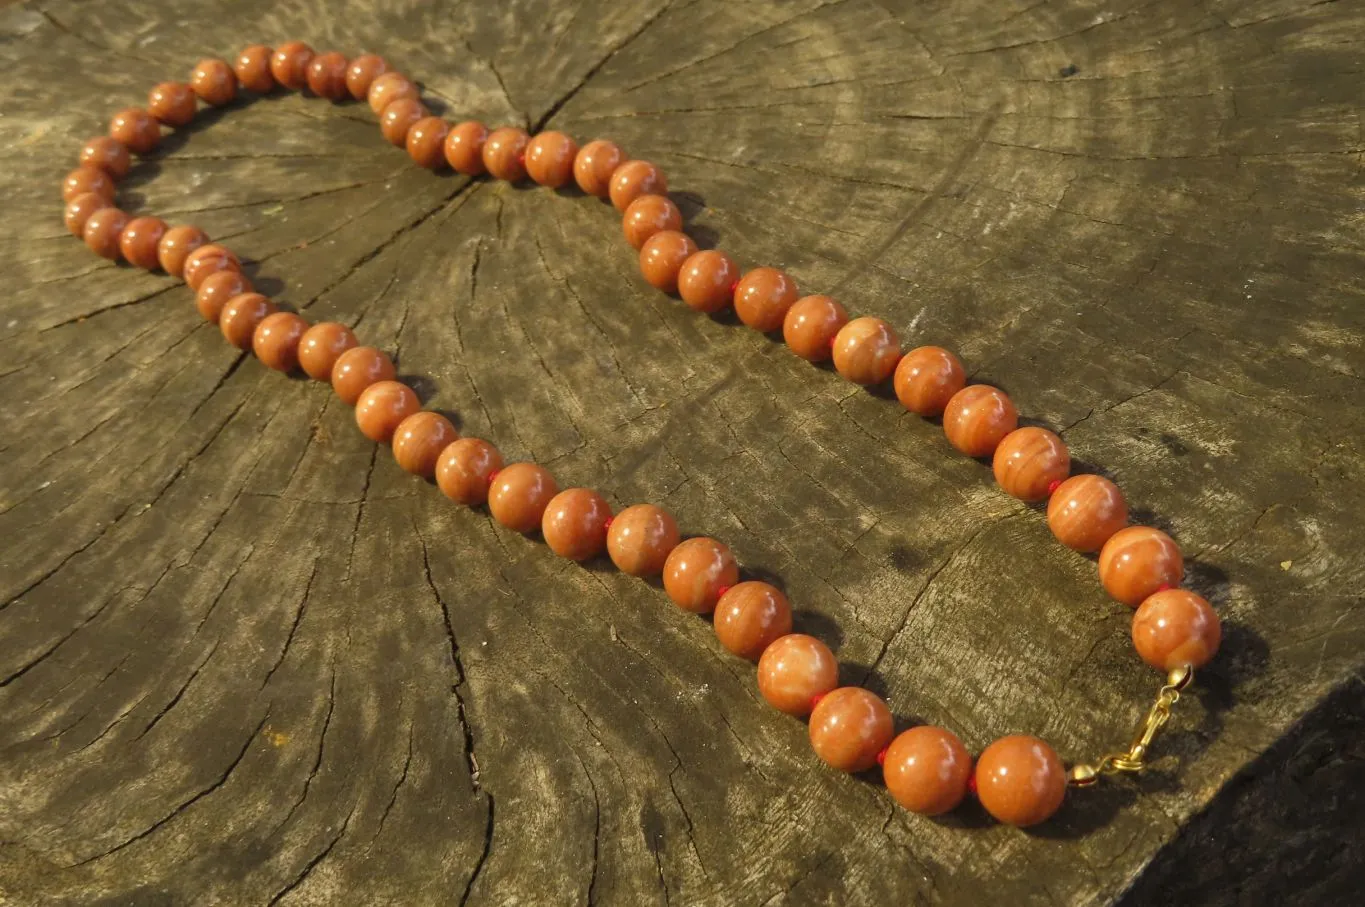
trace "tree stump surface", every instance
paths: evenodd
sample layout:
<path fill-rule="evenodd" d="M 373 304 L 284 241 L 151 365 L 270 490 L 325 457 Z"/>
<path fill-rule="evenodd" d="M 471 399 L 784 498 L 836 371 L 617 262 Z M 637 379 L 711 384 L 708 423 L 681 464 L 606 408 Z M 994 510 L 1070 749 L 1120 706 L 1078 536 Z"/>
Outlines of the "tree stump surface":
<path fill-rule="evenodd" d="M 1359 883 L 1361 726 L 1365 566 L 1365 217 L 1365 5 L 1311 0 L 675 2 L 41 1 L 0 9 L 0 150 L 7 215 L 0 229 L 0 400 L 0 904 L 1087 904 L 1197 897 L 1202 903 L 1335 902 Z M 937 822 L 898 809 L 878 783 L 825 769 L 810 752 L 803 727 L 760 700 L 751 666 L 723 652 L 706 622 L 678 610 L 654 584 L 563 561 L 400 471 L 322 384 L 279 376 L 225 345 L 178 281 L 99 260 L 62 228 L 58 185 L 83 142 L 160 80 L 184 79 L 197 59 L 293 38 L 352 54 L 375 50 L 415 78 L 444 115 L 612 138 L 662 167 L 698 238 L 892 322 L 909 345 L 943 343 L 962 354 L 973 380 L 1005 387 L 1030 421 L 1061 431 L 1080 464 L 1115 477 L 1142 521 L 1168 528 L 1185 549 L 1190 586 L 1212 600 L 1226 624 L 1222 653 L 1178 707 L 1149 773 L 1074 794 L 1058 818 L 1028 833 L 994 825 L 975 804 Z M 706 319 L 644 285 L 611 206 L 585 196 L 422 171 L 380 137 L 368 108 L 282 94 L 202 115 L 121 184 L 124 207 L 198 225 L 242 254 L 257 285 L 314 320 L 339 319 L 394 355 L 429 407 L 456 413 L 461 429 L 624 505 L 649 500 L 732 546 L 750 575 L 780 581 L 797 608 L 797 626 L 836 648 L 845 678 L 885 694 L 899 720 L 945 723 L 975 751 L 1007 732 L 1039 734 L 1074 761 L 1123 747 L 1161 682 L 1131 651 L 1128 608 L 1105 597 L 1092 562 L 1055 544 L 1039 511 L 999 492 L 987 466 L 952 453 L 938 428 L 725 317 Z"/>

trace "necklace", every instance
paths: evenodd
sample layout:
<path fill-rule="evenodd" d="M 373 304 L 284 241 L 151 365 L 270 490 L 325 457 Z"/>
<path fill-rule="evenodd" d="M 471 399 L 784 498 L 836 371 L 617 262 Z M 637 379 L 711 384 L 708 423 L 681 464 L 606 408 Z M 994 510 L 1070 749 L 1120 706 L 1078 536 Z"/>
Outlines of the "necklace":
<path fill-rule="evenodd" d="M 959 357 L 939 346 L 921 346 L 903 354 L 895 328 L 877 317 L 852 317 L 829 295 L 800 296 L 793 278 L 771 266 L 742 271 L 726 252 L 700 249 L 687 234 L 660 169 L 601 139 L 580 147 L 565 133 L 448 122 L 427 112 L 416 84 L 371 53 L 352 59 L 293 41 L 274 49 L 253 44 L 234 63 L 208 58 L 194 67 L 189 83 L 163 82 L 150 92 L 148 106 L 116 113 L 107 134 L 88 141 L 63 186 L 66 227 L 99 255 L 182 278 L 196 293 L 196 308 L 237 348 L 252 351 L 267 367 L 329 382 L 368 438 L 391 447 L 400 468 L 434 482 L 453 501 L 487 508 L 497 523 L 522 534 L 540 532 L 554 554 L 582 562 L 605 554 L 627 575 L 661 578 L 666 595 L 683 610 L 711 615 L 721 646 L 756 663 L 760 695 L 777 710 L 806 719 L 815 755 L 838 771 L 865 772 L 879 764 L 890 795 L 910 811 L 934 816 L 955 808 L 971 790 L 996 820 L 1018 826 L 1038 824 L 1057 812 L 1069 787 L 1088 788 L 1105 775 L 1139 772 L 1193 672 L 1214 657 L 1220 641 L 1220 622 L 1207 600 L 1179 586 L 1185 574 L 1179 546 L 1158 528 L 1128 525 L 1128 507 L 1117 485 L 1096 474 L 1071 475 L 1069 448 L 1057 434 L 1039 427 L 1019 427 L 1016 406 L 1002 390 L 968 383 Z M 988 458 L 1002 490 L 1026 502 L 1047 502 L 1047 525 L 1061 544 L 1080 552 L 1098 552 L 1099 579 L 1110 596 L 1134 608 L 1131 638 L 1140 657 L 1167 676 L 1128 748 L 1067 768 L 1047 742 L 1017 734 L 994 741 L 974 760 L 956 734 L 925 724 L 897 733 L 889 705 L 866 688 L 839 685 L 838 659 L 820 639 L 792 631 L 792 609 L 783 591 L 765 581 L 743 581 L 730 548 L 710 537 L 682 538 L 672 516 L 654 504 L 634 504 L 615 514 L 600 493 L 586 488 L 561 489 L 546 468 L 527 462 L 506 464 L 493 444 L 459 434 L 445 415 L 423 410 L 415 391 L 396 379 L 392 359 L 337 322 L 309 323 L 254 290 L 236 255 L 194 226 L 170 226 L 157 217 L 132 217 L 113 205 L 117 181 L 128 174 L 132 156 L 154 152 L 164 127 L 183 127 L 193 120 L 200 102 L 222 107 L 242 90 L 262 95 L 278 88 L 310 92 L 323 98 L 367 100 L 385 137 L 423 167 L 555 188 L 573 185 L 622 211 L 623 230 L 647 283 L 706 314 L 732 305 L 743 324 L 762 332 L 778 332 L 794 354 L 813 362 L 831 360 L 838 374 L 857 385 L 891 384 L 901 405 L 922 417 L 940 417 L 950 445 L 970 457 Z"/>

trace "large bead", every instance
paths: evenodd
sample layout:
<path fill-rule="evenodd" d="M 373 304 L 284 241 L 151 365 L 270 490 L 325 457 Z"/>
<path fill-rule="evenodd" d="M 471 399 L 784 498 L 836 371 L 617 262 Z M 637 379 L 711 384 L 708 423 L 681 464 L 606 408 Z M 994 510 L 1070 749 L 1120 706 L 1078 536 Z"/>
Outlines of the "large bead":
<path fill-rule="evenodd" d="M 1099 574 L 1105 590 L 1115 599 L 1136 608 L 1149 596 L 1165 587 L 1178 586 L 1184 575 L 1183 558 L 1179 547 L 1169 535 L 1155 528 L 1143 526 L 1132 526 L 1116 532 L 1102 547 L 1099 558 Z"/>
<path fill-rule="evenodd" d="M 832 767 L 847 772 L 857 772 L 867 770 L 877 763 L 878 754 L 888 746 L 894 734 L 893 716 L 883 700 L 866 689 L 855 687 L 842 687 L 832 691 L 820 699 L 810 716 L 809 735 L 812 746 L 818 757 Z"/>
<path fill-rule="evenodd" d="M 250 45 L 242 50 L 233 64 L 233 70 L 241 87 L 247 90 L 260 94 L 270 93 L 277 85 L 270 66 L 273 49 L 264 45 Z"/>
<path fill-rule="evenodd" d="M 892 375 L 900 358 L 900 342 L 895 330 L 884 320 L 865 316 L 850 321 L 836 333 L 832 350 L 833 361 L 837 371 L 849 381 L 863 385 L 878 384 Z"/>
<path fill-rule="evenodd" d="M 111 121 L 109 135 L 137 154 L 146 155 L 155 149 L 161 140 L 160 125 L 147 111 L 139 108 L 128 108 L 116 114 Z"/>
<path fill-rule="evenodd" d="M 831 297 L 823 295 L 814 295 L 800 298 L 788 309 L 783 322 L 783 337 L 790 349 L 801 358 L 814 362 L 825 361 L 831 357 L 834 339 L 840 330 L 848 321 L 848 316 L 843 306 Z"/>
<path fill-rule="evenodd" d="M 626 508 L 614 518 L 608 533 L 608 552 L 615 565 L 625 573 L 636 576 L 650 576 L 661 572 L 669 554 L 679 543 L 679 532 L 673 517 L 661 508 L 647 504 L 638 504 Z"/>
<path fill-rule="evenodd" d="M 299 349 L 299 362 L 305 373 L 315 380 L 331 381 L 334 365 L 345 352 L 357 346 L 358 341 L 353 332 L 347 326 L 334 322 L 324 322 L 315 325 L 307 330 L 301 339 Z"/>
<path fill-rule="evenodd" d="M 734 290 L 739 280 L 739 268 L 731 257 L 720 250 L 702 250 L 686 259 L 678 275 L 678 292 L 683 301 L 694 310 L 709 314 L 717 312 L 731 303 Z"/>
<path fill-rule="evenodd" d="M 131 158 L 128 149 L 120 142 L 108 136 L 98 136 L 85 144 L 80 152 L 79 161 L 80 165 L 97 167 L 105 171 L 115 181 L 127 175 L 131 166 Z"/>
<path fill-rule="evenodd" d="M 84 228 L 91 215 L 104 208 L 111 207 L 109 200 L 103 196 L 92 192 L 86 192 L 76 196 L 69 201 L 64 210 L 64 223 L 68 230 L 77 237 L 83 237 Z"/>
<path fill-rule="evenodd" d="M 444 152 L 444 145 L 450 128 L 445 120 L 436 116 L 428 116 L 418 120 L 408 129 L 405 140 L 406 149 L 412 160 L 420 166 L 430 169 L 439 169 L 447 163 Z"/>
<path fill-rule="evenodd" d="M 389 104 L 398 100 L 407 100 L 418 101 L 420 92 L 415 84 L 403 74 L 396 72 L 386 72 L 374 78 L 367 91 L 367 101 L 374 115 L 380 115 Z"/>
<path fill-rule="evenodd" d="M 514 183 L 526 179 L 525 152 L 530 138 L 525 130 L 514 127 L 500 127 L 489 134 L 483 145 L 482 158 L 485 169 L 494 178 Z"/>
<path fill-rule="evenodd" d="M 116 192 L 116 185 L 113 178 L 104 169 L 90 165 L 81 165 L 69 173 L 64 179 L 62 193 L 63 201 L 69 202 L 83 194 L 96 194 L 108 202 L 112 202 Z"/>
<path fill-rule="evenodd" d="M 259 360 L 270 369 L 288 373 L 298 366 L 299 341 L 310 325 L 300 316 L 290 312 L 276 312 L 263 319 L 253 332 L 252 349 Z"/>
<path fill-rule="evenodd" d="M 771 584 L 759 581 L 749 581 L 735 585 L 721 595 L 716 605 L 713 621 L 716 634 L 723 646 L 734 654 L 756 662 L 771 643 L 791 633 L 792 611 L 786 596 Z"/>
<path fill-rule="evenodd" d="M 938 346 L 922 346 L 908 352 L 897 365 L 894 377 L 894 388 L 898 399 L 906 409 L 919 415 L 929 417 L 941 415 L 951 398 L 965 386 L 965 371 L 958 357 L 949 351 Z"/>
<path fill-rule="evenodd" d="M 189 84 L 175 82 L 163 82 L 154 87 L 149 94 L 147 111 L 160 123 L 170 126 L 185 126 L 193 120 L 197 107 L 196 96 Z"/>
<path fill-rule="evenodd" d="M 399 425 L 407 418 L 420 410 L 420 402 L 416 394 L 407 384 L 394 380 L 375 382 L 363 391 L 356 403 L 355 416 L 359 428 L 370 440 L 384 444 L 390 444 Z"/>
<path fill-rule="evenodd" d="M 684 263 L 697 252 L 696 244 L 685 233 L 666 229 L 651 236 L 640 249 L 639 262 L 642 274 L 648 283 L 667 294 L 678 290 L 678 277 Z"/>
<path fill-rule="evenodd" d="M 264 295 L 249 291 L 229 299 L 223 307 L 218 320 L 218 324 L 225 339 L 232 345 L 244 351 L 252 348 L 255 330 L 265 318 L 276 311 L 276 306 Z"/>
<path fill-rule="evenodd" d="M 799 297 L 796 283 L 785 273 L 775 268 L 760 267 L 746 273 L 740 280 L 733 293 L 733 304 L 737 315 L 744 324 L 759 331 L 767 333 L 780 329 L 788 311 Z"/>
<path fill-rule="evenodd" d="M 595 491 L 584 488 L 569 488 L 551 498 L 542 518 L 541 527 L 545 542 L 556 555 L 577 561 L 583 561 L 597 556 L 605 549 L 608 524 L 611 518 L 611 508 L 607 501 Z"/>
<path fill-rule="evenodd" d="M 993 471 L 997 481 L 1008 494 L 1025 501 L 1041 501 L 1068 476 L 1070 469 L 1070 458 L 1067 446 L 1058 435 L 1046 429 L 1030 426 L 1017 429 L 1004 437 L 996 448 L 993 457 Z"/>
<path fill-rule="evenodd" d="M 315 95 L 335 101 L 345 100 L 349 95 L 346 81 L 348 61 L 345 56 L 336 51 L 320 53 L 309 62 L 306 74 L 307 85 Z"/>
<path fill-rule="evenodd" d="M 394 364 L 388 355 L 374 347 L 358 346 L 343 352 L 335 361 L 331 371 L 331 383 L 334 391 L 341 400 L 348 405 L 356 404 L 364 390 L 376 383 L 393 379 L 395 375 Z"/>
<path fill-rule="evenodd" d="M 120 237 L 120 250 L 124 259 L 133 265 L 149 270 L 159 267 L 158 246 L 167 229 L 167 224 L 158 217 L 138 217 L 130 221 L 125 227 Z"/>
<path fill-rule="evenodd" d="M 226 61 L 214 58 L 202 59 L 191 72 L 190 85 L 195 95 L 205 103 L 215 106 L 223 106 L 234 100 L 236 96 L 238 83 L 237 77 L 232 68 Z"/>
<path fill-rule="evenodd" d="M 276 48 L 270 59 L 270 71 L 276 82 L 287 89 L 300 91 L 307 87 L 308 67 L 314 56 L 313 48 L 301 41 L 290 41 Z"/>
<path fill-rule="evenodd" d="M 609 194 L 612 203 L 617 210 L 623 212 L 638 197 L 649 194 L 666 195 L 668 190 L 667 182 L 662 172 L 652 163 L 641 160 L 633 160 L 619 165 L 611 176 Z"/>
<path fill-rule="evenodd" d="M 912 728 L 898 735 L 888 748 L 883 766 L 883 777 L 889 792 L 902 807 L 922 815 L 940 815 L 956 807 L 965 796 L 973 767 L 970 755 L 958 737 L 944 728 L 925 725 Z"/>
<path fill-rule="evenodd" d="M 558 492 L 557 484 L 551 474 L 541 466 L 527 462 L 509 464 L 497 473 L 489 490 L 488 503 L 490 513 L 499 523 L 517 532 L 530 533 L 540 528 L 544 514 L 550 501 Z"/>
<path fill-rule="evenodd" d="M 1171 589 L 1153 593 L 1136 609 L 1132 625 L 1132 638 L 1139 657 L 1162 672 L 1188 666 L 1197 669 L 1208 663 L 1217 652 L 1221 639 L 1220 621 L 1210 604 L 1203 597 L 1184 589 Z"/>
<path fill-rule="evenodd" d="M 408 130 L 419 121 L 428 116 L 428 111 L 419 101 L 407 98 L 391 101 L 383 110 L 380 116 L 380 130 L 385 139 L 397 147 L 405 147 Z"/>
<path fill-rule="evenodd" d="M 769 704 L 782 712 L 799 717 L 807 716 L 814 707 L 816 697 L 825 695 L 838 686 L 838 662 L 828 646 L 814 637 L 803 634 L 789 634 L 774 641 L 764 650 L 759 660 L 757 674 L 760 693 Z"/>
<path fill-rule="evenodd" d="M 1128 510 L 1122 493 L 1113 482 L 1099 475 L 1083 474 L 1066 479 L 1053 493 L 1048 501 L 1047 518 L 1049 528 L 1061 543 L 1074 550 L 1084 552 L 1098 551 L 1116 533 L 1127 525 Z"/>
<path fill-rule="evenodd" d="M 525 168 L 532 180 L 541 185 L 551 188 L 560 188 L 572 180 L 574 161 L 579 150 L 573 139 L 563 132 L 547 131 L 539 134 L 529 140 L 525 153 Z"/>
<path fill-rule="evenodd" d="M 497 449 L 487 441 L 471 437 L 463 437 L 447 446 L 438 459 L 436 470 L 436 480 L 439 488 L 450 499 L 471 506 L 482 504 L 488 499 L 489 488 L 492 478 L 503 468 L 503 460 Z"/>
<path fill-rule="evenodd" d="M 120 242 L 122 233 L 130 221 L 129 215 L 117 208 L 107 207 L 93 212 L 86 220 L 82 234 L 83 239 L 88 248 L 101 257 L 117 261 L 121 254 Z"/>
<path fill-rule="evenodd" d="M 1036 825 L 1052 816 L 1062 804 L 1066 791 L 1067 777 L 1063 764 L 1053 749 L 1042 740 L 1029 736 L 1017 735 L 1002 738 L 989 745 L 978 759 L 975 772 L 977 796 L 988 812 L 1000 822 L 1019 827 Z"/>
<path fill-rule="evenodd" d="M 158 260 L 163 270 L 168 274 L 175 277 L 181 277 L 185 263 L 190 254 L 208 242 L 208 236 L 197 227 L 186 225 L 173 226 L 165 232 L 158 246 Z"/>
<path fill-rule="evenodd" d="M 674 203 L 666 197 L 658 195 L 643 195 L 632 202 L 623 215 L 623 230 L 628 243 L 638 251 L 651 236 L 663 231 L 679 231 L 682 226 L 681 213 Z"/>
<path fill-rule="evenodd" d="M 191 288 L 197 292 L 204 279 L 212 274 L 227 271 L 241 271 L 240 261 L 234 253 L 222 245 L 211 243 L 198 247 L 185 258 L 180 275 Z"/>
<path fill-rule="evenodd" d="M 219 322 L 222 310 L 229 300 L 239 295 L 251 292 L 253 288 L 251 282 L 239 272 L 223 271 L 208 276 L 201 283 L 196 296 L 196 308 L 205 320 L 215 324 Z"/>
<path fill-rule="evenodd" d="M 430 411 L 419 411 L 405 418 L 396 428 L 392 441 L 392 449 L 397 464 L 405 471 L 426 478 L 433 477 L 440 454 L 459 437 L 453 423 L 442 414 Z"/>
<path fill-rule="evenodd" d="M 388 71 L 388 64 L 381 56 L 367 53 L 359 56 L 352 60 L 346 70 L 345 81 L 348 92 L 354 100 L 366 100 L 371 86 L 378 77 Z"/>
<path fill-rule="evenodd" d="M 1002 390 L 986 385 L 971 385 L 956 393 L 948 403 L 943 416 L 943 429 L 950 443 L 961 452 L 972 457 L 985 457 L 991 455 L 1002 440 L 1017 427 L 1017 412 L 1011 400 Z"/>
<path fill-rule="evenodd" d="M 738 566 L 729 548 L 713 538 L 697 537 L 680 542 L 668 555 L 663 568 L 663 582 L 666 593 L 680 608 L 695 613 L 709 613 L 714 610 L 723 589 L 733 586 L 738 582 Z"/>
<path fill-rule="evenodd" d="M 584 146 L 575 157 L 574 166 L 574 178 L 579 187 L 587 194 L 602 197 L 609 196 L 611 176 L 624 160 L 624 154 L 620 147 L 613 142 L 602 140 L 595 140 Z"/>
<path fill-rule="evenodd" d="M 451 128 L 445 139 L 444 152 L 448 164 L 459 173 L 472 176 L 480 175 L 486 171 L 482 156 L 484 145 L 488 136 L 488 131 L 482 123 L 475 121 L 464 121 Z"/>

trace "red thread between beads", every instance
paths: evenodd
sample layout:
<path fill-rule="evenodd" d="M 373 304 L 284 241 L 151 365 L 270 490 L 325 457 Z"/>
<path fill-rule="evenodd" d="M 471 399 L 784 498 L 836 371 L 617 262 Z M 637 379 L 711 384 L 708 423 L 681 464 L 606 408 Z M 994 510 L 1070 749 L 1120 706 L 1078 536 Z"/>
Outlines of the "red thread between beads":
<path fill-rule="evenodd" d="M 974 773 L 968 776 L 967 785 L 967 789 L 972 796 L 977 796 L 977 784 Z"/>
<path fill-rule="evenodd" d="M 488 476 L 487 482 L 491 486 L 495 481 L 497 476 L 500 472 L 500 470 L 493 470 Z"/>
<path fill-rule="evenodd" d="M 520 151 L 517 156 L 517 160 L 519 164 L 524 166 L 526 159 L 526 155 L 524 151 Z"/>
<path fill-rule="evenodd" d="M 814 695 L 811 699 L 811 703 L 812 709 L 818 706 L 825 696 L 827 694 L 821 693 Z"/>
<path fill-rule="evenodd" d="M 614 521 L 614 516 L 609 515 L 604 521 L 604 529 L 609 530 L 611 526 Z"/>
<path fill-rule="evenodd" d="M 1155 592 L 1162 592 L 1170 590 L 1174 588 L 1171 584 L 1167 583 L 1163 583 L 1156 587 Z"/>
<path fill-rule="evenodd" d="M 717 590 L 717 597 L 718 599 L 724 596 L 733 587 L 726 585 L 722 585 Z"/>
<path fill-rule="evenodd" d="M 889 749 L 890 748 L 884 748 L 877 753 L 876 759 L 878 766 L 884 766 Z"/>
<path fill-rule="evenodd" d="M 1054 479 L 1047 485 L 1047 492 L 1051 496 L 1062 483 L 1060 479 Z"/>
<path fill-rule="evenodd" d="M 730 286 L 729 291 L 730 295 L 733 295 L 739 285 L 740 282 L 737 278 Z"/>

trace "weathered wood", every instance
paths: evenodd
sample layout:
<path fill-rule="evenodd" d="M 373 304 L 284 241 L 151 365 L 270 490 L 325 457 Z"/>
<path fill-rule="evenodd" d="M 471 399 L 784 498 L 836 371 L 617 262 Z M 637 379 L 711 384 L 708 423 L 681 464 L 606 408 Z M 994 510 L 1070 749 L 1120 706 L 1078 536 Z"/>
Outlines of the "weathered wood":
<path fill-rule="evenodd" d="M 1231 903 L 1228 873 L 1326 875 L 1310 892 L 1341 894 L 1360 858 L 1358 798 L 1315 797 L 1298 824 L 1348 830 L 1337 851 L 1310 834 L 1277 844 L 1296 753 L 1336 727 L 1359 727 L 1365 491 L 1365 237 L 1361 236 L 1365 7 L 1307 0 L 843 2 L 488 3 L 39 0 L 0 10 L 3 185 L 0 394 L 7 428 L 0 450 L 0 903 L 1094 903 L 1182 894 Z M 912 342 L 946 342 L 1040 423 L 1062 430 L 1078 458 L 1115 476 L 1144 517 L 1171 529 L 1228 626 L 1223 654 L 1180 708 L 1153 773 L 1078 796 L 1059 819 L 1030 834 L 994 826 L 972 809 L 938 823 L 905 814 L 875 785 L 824 770 L 807 750 L 802 726 L 763 705 L 748 666 L 722 654 L 705 623 L 679 612 L 650 584 L 560 561 L 401 473 L 321 385 L 278 377 L 226 347 L 175 281 L 100 262 L 61 228 L 56 187 L 81 142 L 155 83 L 250 41 L 291 37 L 351 52 L 374 49 L 416 76 L 450 114 L 609 136 L 663 166 L 702 239 L 892 320 Z M 257 283 L 313 318 L 339 318 L 396 353 L 430 406 L 457 413 L 464 429 L 623 504 L 649 499 L 671 508 L 686 531 L 723 537 L 756 575 L 780 577 L 806 630 L 821 636 L 905 718 L 948 723 L 975 749 L 1008 731 L 1040 733 L 1069 758 L 1088 758 L 1125 741 L 1158 682 L 1130 651 L 1127 609 L 1104 598 L 1091 563 L 1054 545 L 1037 511 L 1000 495 L 983 465 L 952 455 L 939 430 L 726 319 L 701 318 L 642 284 L 611 208 L 585 198 L 421 172 L 379 137 L 367 108 L 282 96 L 206 116 L 128 181 L 130 206 L 202 225 L 251 260 Z"/>

